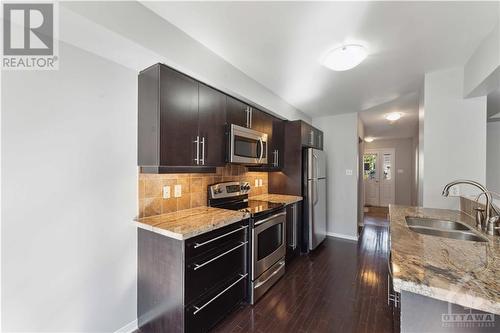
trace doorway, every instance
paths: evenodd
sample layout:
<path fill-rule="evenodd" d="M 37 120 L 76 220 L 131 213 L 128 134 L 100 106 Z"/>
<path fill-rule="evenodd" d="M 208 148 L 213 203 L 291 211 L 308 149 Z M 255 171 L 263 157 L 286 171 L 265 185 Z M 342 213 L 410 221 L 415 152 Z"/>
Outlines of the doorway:
<path fill-rule="evenodd" d="M 381 149 L 366 149 L 363 156 L 363 177 L 365 192 L 365 206 L 386 207 L 395 203 L 395 177 L 394 173 L 395 157 L 395 149 L 391 148 L 385 148 Z"/>

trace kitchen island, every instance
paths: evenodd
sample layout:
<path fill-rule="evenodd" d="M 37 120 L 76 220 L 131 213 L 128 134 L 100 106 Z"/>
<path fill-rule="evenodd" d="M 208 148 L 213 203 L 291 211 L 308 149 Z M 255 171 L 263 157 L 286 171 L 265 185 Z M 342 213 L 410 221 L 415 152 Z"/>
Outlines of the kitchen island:
<path fill-rule="evenodd" d="M 500 284 L 499 280 L 500 264 L 500 237 L 488 235 L 476 229 L 474 219 L 460 211 L 391 205 L 389 210 L 390 220 L 390 270 L 394 291 L 400 293 L 401 317 L 401 332 L 422 332 L 426 331 L 441 332 L 455 331 L 467 328 L 466 332 L 476 331 L 485 332 L 499 328 L 500 323 L 496 315 L 500 315 Z M 422 234 L 409 228 L 406 217 L 430 218 L 460 222 L 472 228 L 472 232 L 482 239 L 480 241 L 461 240 Z M 462 314 L 483 314 L 482 318 L 462 316 Z"/>

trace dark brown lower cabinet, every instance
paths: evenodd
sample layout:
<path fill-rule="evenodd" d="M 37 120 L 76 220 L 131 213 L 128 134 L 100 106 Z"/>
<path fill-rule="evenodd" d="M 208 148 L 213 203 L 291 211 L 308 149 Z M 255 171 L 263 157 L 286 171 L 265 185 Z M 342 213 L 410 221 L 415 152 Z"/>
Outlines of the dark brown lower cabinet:
<path fill-rule="evenodd" d="M 287 239 L 286 258 L 286 262 L 288 263 L 300 254 L 301 242 L 302 237 L 301 233 L 302 227 L 301 221 L 302 213 L 302 206 L 301 202 L 297 202 L 286 206 L 286 231 Z"/>
<path fill-rule="evenodd" d="M 138 229 L 138 324 L 141 332 L 206 332 L 242 302 L 247 301 L 248 285 L 248 220 L 245 220 L 184 241 L 171 238 L 142 229 Z"/>

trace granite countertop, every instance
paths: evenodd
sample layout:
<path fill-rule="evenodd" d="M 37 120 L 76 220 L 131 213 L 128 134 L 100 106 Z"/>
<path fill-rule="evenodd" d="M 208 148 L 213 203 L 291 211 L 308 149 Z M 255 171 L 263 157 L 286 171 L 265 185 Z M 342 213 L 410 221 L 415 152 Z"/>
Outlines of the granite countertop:
<path fill-rule="evenodd" d="M 304 197 L 292 195 L 272 194 L 264 194 L 260 195 L 254 196 L 249 199 L 252 199 L 266 201 L 274 203 L 283 203 L 287 205 L 302 201 Z"/>
<path fill-rule="evenodd" d="M 203 206 L 176 212 L 148 217 L 142 218 L 136 220 L 137 226 L 140 228 L 158 233 L 175 239 L 184 240 L 237 222 L 249 217 L 248 213 L 210 207 Z"/>
<path fill-rule="evenodd" d="M 472 308 L 500 315 L 500 236 L 490 236 L 477 230 L 474 219 L 459 211 L 390 205 L 390 236 L 394 290 L 399 292 L 403 290 Z M 488 239 L 488 242 L 478 242 L 452 239 L 420 234 L 409 229 L 405 221 L 405 216 L 427 217 L 464 222 Z"/>

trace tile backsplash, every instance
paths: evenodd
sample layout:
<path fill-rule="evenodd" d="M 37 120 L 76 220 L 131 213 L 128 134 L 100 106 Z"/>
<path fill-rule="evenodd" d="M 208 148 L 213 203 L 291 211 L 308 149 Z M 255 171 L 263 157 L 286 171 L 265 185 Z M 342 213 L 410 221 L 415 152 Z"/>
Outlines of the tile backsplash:
<path fill-rule="evenodd" d="M 207 186 L 214 183 L 225 181 L 248 181 L 252 189 L 249 195 L 253 196 L 268 193 L 268 172 L 249 172 L 246 167 L 235 165 L 228 165 L 225 167 L 220 167 L 216 168 L 216 173 L 167 174 L 149 174 L 139 173 L 138 188 L 139 211 L 138 217 L 145 217 L 173 212 L 186 209 L 207 205 Z M 163 199 L 163 186 L 170 186 L 170 199 Z M 174 196 L 175 192 L 175 185 L 181 185 L 181 196 L 177 198 Z M 262 180 L 262 186 L 255 187 L 256 180 Z"/>

